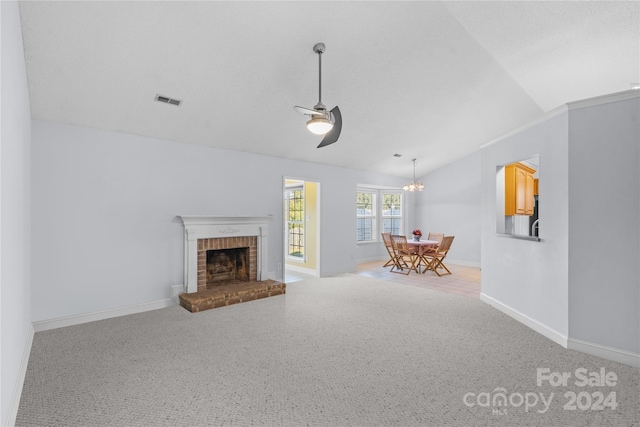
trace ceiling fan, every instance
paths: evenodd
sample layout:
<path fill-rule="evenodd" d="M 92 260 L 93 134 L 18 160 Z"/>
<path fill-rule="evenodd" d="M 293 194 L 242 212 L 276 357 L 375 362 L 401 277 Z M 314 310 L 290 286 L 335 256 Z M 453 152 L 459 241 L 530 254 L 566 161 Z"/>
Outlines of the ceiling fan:
<path fill-rule="evenodd" d="M 338 106 L 336 106 L 328 112 L 321 100 L 321 91 L 322 85 L 321 80 L 322 76 L 321 71 L 321 57 L 326 48 L 324 43 L 318 43 L 313 46 L 313 51 L 318 54 L 319 62 L 319 102 L 311 109 L 298 106 L 295 106 L 294 109 L 304 115 L 310 116 L 310 120 L 307 123 L 307 127 L 312 133 L 325 136 L 317 148 L 320 148 L 335 143 L 338 139 L 342 126 L 342 117 Z"/>

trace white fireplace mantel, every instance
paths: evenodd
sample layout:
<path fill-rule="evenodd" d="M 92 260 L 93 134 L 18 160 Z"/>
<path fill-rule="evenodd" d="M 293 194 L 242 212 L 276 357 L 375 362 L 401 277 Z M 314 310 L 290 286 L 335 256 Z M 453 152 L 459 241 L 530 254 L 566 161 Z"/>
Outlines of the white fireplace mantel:
<path fill-rule="evenodd" d="M 257 280 L 262 281 L 267 279 L 267 238 L 268 222 L 272 220 L 273 216 L 218 216 L 196 215 L 178 215 L 184 226 L 184 280 L 185 292 L 192 293 L 197 291 L 197 243 L 198 239 L 230 237 L 256 236 L 258 249 L 257 264 Z"/>

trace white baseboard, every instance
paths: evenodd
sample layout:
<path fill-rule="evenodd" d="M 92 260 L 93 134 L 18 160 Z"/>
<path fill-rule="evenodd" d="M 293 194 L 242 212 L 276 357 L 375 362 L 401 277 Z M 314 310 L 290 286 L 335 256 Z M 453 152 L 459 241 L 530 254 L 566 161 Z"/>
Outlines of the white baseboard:
<path fill-rule="evenodd" d="M 117 317 L 144 312 L 154 310 L 170 307 L 177 304 L 171 299 L 167 299 L 154 302 L 141 304 L 94 312 L 53 319 L 41 321 L 33 322 L 33 329 L 37 332 L 85 323 Z"/>
<path fill-rule="evenodd" d="M 480 299 L 486 303 L 523 324 L 565 348 L 567 348 L 567 337 L 559 332 L 539 322 L 516 310 L 482 293 L 480 293 Z"/>
<path fill-rule="evenodd" d="M 446 258 L 445 263 L 456 265 L 472 267 L 479 268 L 481 267 L 481 263 L 479 262 L 468 261 L 458 260 Z"/>
<path fill-rule="evenodd" d="M 598 357 L 638 368 L 640 368 L 640 354 L 630 352 L 623 350 L 589 342 L 573 338 L 569 338 L 568 343 L 568 349 L 577 351 Z"/>
<path fill-rule="evenodd" d="M 365 258 L 361 258 L 357 260 L 357 264 L 361 264 L 365 263 L 381 261 L 384 264 L 388 259 L 389 261 L 389 256 L 387 255 L 385 256 L 378 256 Z"/>
<path fill-rule="evenodd" d="M 29 336 L 28 336 L 23 353 L 17 379 L 9 408 L 9 414 L 6 426 L 11 427 L 15 426 L 16 419 L 24 383 L 26 376 L 29 359 L 35 332 L 33 326 L 30 326 Z"/>
<path fill-rule="evenodd" d="M 171 300 L 175 302 L 177 304 L 179 304 L 179 295 L 185 291 L 184 287 L 185 286 L 181 284 L 179 285 L 173 285 L 170 287 L 171 293 Z"/>
<path fill-rule="evenodd" d="M 481 300 L 523 324 L 567 349 L 573 350 L 619 363 L 640 368 L 640 354 L 635 353 L 594 343 L 572 338 L 568 338 L 557 331 L 541 323 L 482 293 L 480 297 Z"/>
<path fill-rule="evenodd" d="M 301 273 L 315 277 L 320 277 L 318 271 L 316 270 L 290 264 L 287 263 L 285 266 L 286 270 L 290 270 L 289 271 Z"/>

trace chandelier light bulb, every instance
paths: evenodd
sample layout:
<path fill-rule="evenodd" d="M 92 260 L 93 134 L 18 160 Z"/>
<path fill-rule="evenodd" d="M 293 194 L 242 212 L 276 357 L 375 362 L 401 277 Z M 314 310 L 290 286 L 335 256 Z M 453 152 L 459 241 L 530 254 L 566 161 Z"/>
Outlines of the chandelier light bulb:
<path fill-rule="evenodd" d="M 416 180 L 415 171 L 416 163 L 416 159 L 413 159 L 413 181 L 409 184 L 403 186 L 403 190 L 412 192 L 417 191 L 421 191 L 424 189 L 424 185 L 419 181 Z"/>

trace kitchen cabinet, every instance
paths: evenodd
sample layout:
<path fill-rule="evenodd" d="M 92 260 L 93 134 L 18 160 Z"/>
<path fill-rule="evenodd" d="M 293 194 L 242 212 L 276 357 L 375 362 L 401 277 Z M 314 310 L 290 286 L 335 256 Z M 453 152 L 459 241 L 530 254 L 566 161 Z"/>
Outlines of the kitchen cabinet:
<path fill-rule="evenodd" d="M 533 214 L 535 201 L 534 202 L 535 181 L 534 176 L 535 170 L 521 163 L 515 163 L 505 166 L 505 216 L 521 215 L 525 215 L 529 216 Z"/>

